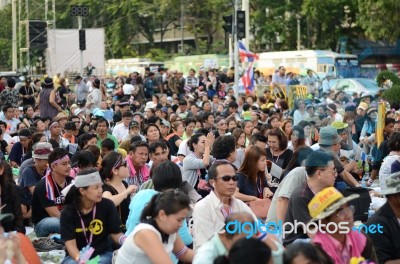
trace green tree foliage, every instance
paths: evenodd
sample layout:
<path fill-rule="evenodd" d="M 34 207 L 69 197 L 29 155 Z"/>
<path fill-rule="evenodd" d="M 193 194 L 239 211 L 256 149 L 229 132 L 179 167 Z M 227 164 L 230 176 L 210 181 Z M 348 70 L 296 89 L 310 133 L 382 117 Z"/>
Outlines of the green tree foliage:
<path fill-rule="evenodd" d="M 355 44 L 351 42 L 352 38 L 357 39 L 357 35 L 360 31 L 356 25 L 357 1 L 349 0 L 304 0 L 302 7 L 302 12 L 308 24 L 308 47 L 314 49 L 328 49 L 335 50 L 336 48 L 339 37 L 345 36 L 348 37 L 350 47 Z"/>
<path fill-rule="evenodd" d="M 0 10 L 0 22 L 2 26 L 0 28 L 0 70 L 6 71 L 11 69 L 12 61 L 11 54 L 12 56 L 12 34 L 11 11 L 11 5 L 7 5 L 4 9 Z"/>
<path fill-rule="evenodd" d="M 387 40 L 391 42 L 397 41 L 400 35 L 400 26 L 399 28 L 400 20 L 400 0 L 358 0 L 358 22 L 363 29 L 366 36 L 373 40 Z"/>
<path fill-rule="evenodd" d="M 215 43 L 216 34 L 220 33 L 221 39 L 223 35 L 222 36 L 223 15 L 229 15 L 233 13 L 233 7 L 231 1 L 227 0 L 182 0 L 184 5 L 186 16 L 185 17 L 189 24 L 188 29 L 194 34 L 197 53 L 210 53 L 219 50 L 223 47 L 223 43 Z"/>

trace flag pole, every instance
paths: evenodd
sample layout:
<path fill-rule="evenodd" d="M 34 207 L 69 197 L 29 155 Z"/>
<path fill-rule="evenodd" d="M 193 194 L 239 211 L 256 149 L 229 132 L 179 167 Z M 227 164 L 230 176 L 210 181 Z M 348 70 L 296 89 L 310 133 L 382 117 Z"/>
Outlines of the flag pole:
<path fill-rule="evenodd" d="M 233 27 L 233 31 L 234 51 L 234 93 L 236 98 L 238 98 L 239 94 L 238 93 L 239 89 L 238 84 L 239 86 L 239 61 L 238 52 L 239 54 L 238 46 L 237 29 L 236 24 L 237 26 L 237 12 L 238 10 L 239 0 L 235 0 L 234 10 L 233 19 L 233 25 L 236 25 Z"/>

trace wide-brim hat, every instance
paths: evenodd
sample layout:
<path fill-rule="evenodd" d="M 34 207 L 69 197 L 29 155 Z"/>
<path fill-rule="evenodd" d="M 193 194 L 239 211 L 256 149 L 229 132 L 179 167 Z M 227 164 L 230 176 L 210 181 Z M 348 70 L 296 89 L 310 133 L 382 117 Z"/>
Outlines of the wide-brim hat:
<path fill-rule="evenodd" d="M 397 172 L 390 175 L 390 176 L 385 179 L 387 189 L 381 190 L 381 194 L 384 195 L 388 195 L 400 193 L 400 172 Z"/>
<path fill-rule="evenodd" d="M 313 198 L 308 205 L 309 213 L 312 218 L 309 222 L 313 222 L 324 219 L 328 217 L 334 213 L 343 205 L 351 201 L 360 197 L 360 194 L 353 194 L 346 197 L 336 189 L 333 187 L 328 187 L 317 193 Z"/>

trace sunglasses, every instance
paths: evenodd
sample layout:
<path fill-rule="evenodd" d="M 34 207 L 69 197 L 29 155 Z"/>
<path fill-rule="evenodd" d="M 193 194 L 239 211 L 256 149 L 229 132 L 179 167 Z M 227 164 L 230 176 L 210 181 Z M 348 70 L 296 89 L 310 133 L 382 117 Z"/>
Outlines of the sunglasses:
<path fill-rule="evenodd" d="M 238 176 L 234 175 L 235 176 L 230 176 L 227 175 L 219 177 L 216 178 L 221 178 L 223 181 L 228 182 L 231 180 L 235 181 L 234 182 L 238 181 Z"/>

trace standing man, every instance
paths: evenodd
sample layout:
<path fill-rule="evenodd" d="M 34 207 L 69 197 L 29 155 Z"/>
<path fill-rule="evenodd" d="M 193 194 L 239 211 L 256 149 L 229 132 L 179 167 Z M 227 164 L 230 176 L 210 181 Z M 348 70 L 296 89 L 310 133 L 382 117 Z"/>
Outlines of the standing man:
<path fill-rule="evenodd" d="M 92 64 L 90 61 L 85 69 L 87 74 L 87 76 L 91 76 L 93 75 L 93 71 L 96 69 Z"/>
<path fill-rule="evenodd" d="M 286 75 L 285 77 L 286 68 L 283 66 L 279 66 L 278 70 L 273 76 L 271 85 L 275 86 L 276 85 L 285 85 L 286 81 Z"/>
<path fill-rule="evenodd" d="M 69 176 L 71 168 L 70 160 L 67 149 L 58 148 L 51 152 L 48 158 L 50 172 L 38 182 L 34 190 L 32 200 L 32 220 L 35 232 L 38 237 L 47 237 L 49 234 L 60 233 L 60 219 L 61 211 L 63 208 L 65 198 L 61 191 L 70 184 L 73 179 Z"/>
<path fill-rule="evenodd" d="M 89 92 L 89 87 L 82 81 L 82 77 L 81 76 L 77 76 L 75 79 L 76 83 L 77 103 L 77 104 L 84 105 L 82 106 L 86 105 L 86 99 L 90 91 Z"/>
<path fill-rule="evenodd" d="M 35 106 L 35 98 L 37 95 L 36 91 L 34 89 L 31 85 L 31 78 L 26 78 L 25 81 L 25 85 L 21 86 L 19 90 L 19 98 L 22 99 L 23 104 L 24 106 L 28 105 Z"/>

